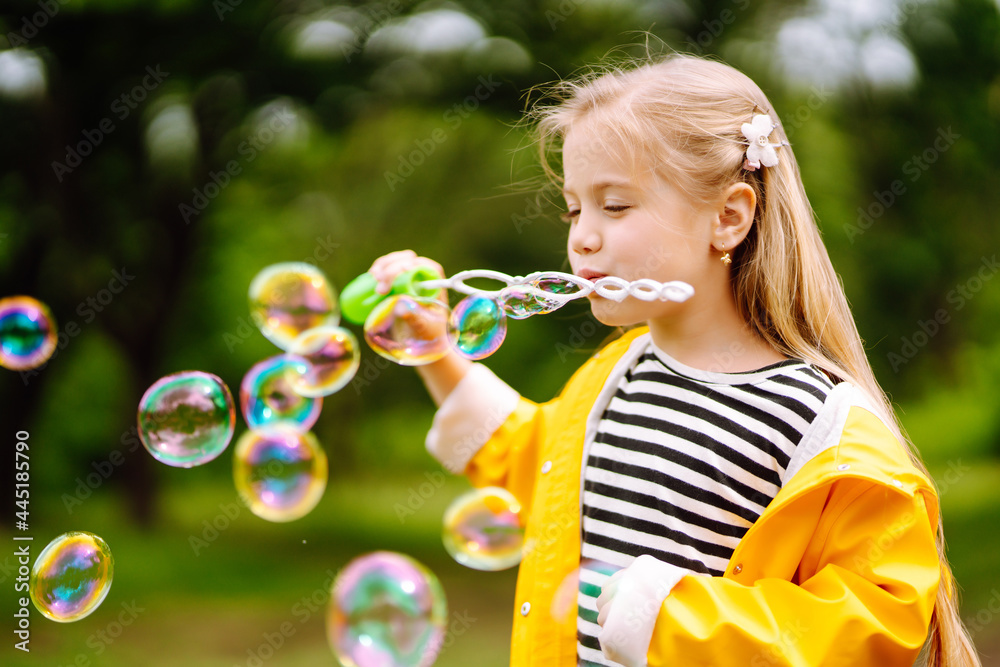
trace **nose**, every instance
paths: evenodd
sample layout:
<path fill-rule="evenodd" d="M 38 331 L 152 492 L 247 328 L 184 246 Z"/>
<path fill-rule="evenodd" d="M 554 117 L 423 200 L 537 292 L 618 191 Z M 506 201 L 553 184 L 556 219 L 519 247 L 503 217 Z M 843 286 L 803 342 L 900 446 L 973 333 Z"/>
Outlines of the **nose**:
<path fill-rule="evenodd" d="M 569 247 L 571 251 L 580 255 L 587 255 L 595 253 L 601 248 L 602 240 L 598 229 L 591 221 L 591 216 L 587 216 L 581 211 L 575 223 L 571 226 L 568 241 Z"/>

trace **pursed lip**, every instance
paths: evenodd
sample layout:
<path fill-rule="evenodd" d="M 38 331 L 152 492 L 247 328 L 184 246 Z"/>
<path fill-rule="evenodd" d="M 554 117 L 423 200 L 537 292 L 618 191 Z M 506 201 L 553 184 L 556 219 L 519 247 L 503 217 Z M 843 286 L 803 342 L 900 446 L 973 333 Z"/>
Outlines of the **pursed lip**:
<path fill-rule="evenodd" d="M 607 274 L 595 271 L 591 269 L 583 269 L 578 271 L 576 275 L 587 280 L 594 281 L 598 279 L 606 276 Z"/>

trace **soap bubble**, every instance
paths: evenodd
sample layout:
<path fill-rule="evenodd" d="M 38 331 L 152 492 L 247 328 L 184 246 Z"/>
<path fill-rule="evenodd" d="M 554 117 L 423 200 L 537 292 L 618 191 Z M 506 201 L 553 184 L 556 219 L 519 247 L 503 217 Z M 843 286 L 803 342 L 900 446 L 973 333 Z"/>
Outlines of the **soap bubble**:
<path fill-rule="evenodd" d="M 262 430 L 285 426 L 302 433 L 307 431 L 316 423 L 322 408 L 322 398 L 303 396 L 295 391 L 296 383 L 310 371 L 310 364 L 305 358 L 295 355 L 285 354 L 271 357 L 254 365 L 243 378 L 240 389 L 240 401 L 241 409 L 248 427 L 254 430 Z"/>
<path fill-rule="evenodd" d="M 554 311 L 563 305 L 563 303 L 542 291 L 530 285 L 512 285 L 503 289 L 497 297 L 500 304 L 508 316 L 514 319 L 525 319 L 533 315 L 546 314 Z"/>
<path fill-rule="evenodd" d="M 31 297 L 25 296 L 15 296 L 0 299 L 0 365 L 11 370 L 26 370 L 35 368 L 45 363 L 51 356 L 57 346 L 57 331 L 55 321 L 48 307 L 43 303 Z"/>
<path fill-rule="evenodd" d="M 458 303 L 451 312 L 448 329 L 449 340 L 455 349 L 465 357 L 475 360 L 486 358 L 495 352 L 503 342 L 507 329 L 505 312 L 494 299 L 476 295 L 470 295 Z"/>
<path fill-rule="evenodd" d="M 306 515 L 318 504 L 325 490 L 328 477 L 328 465 L 325 453 L 312 433 L 299 433 L 286 427 L 279 427 L 265 432 L 247 431 L 237 442 L 234 452 L 234 480 L 237 491 L 253 513 L 262 518 L 274 522 L 289 522 Z"/>
<path fill-rule="evenodd" d="M 292 343 L 289 349 L 290 353 L 305 358 L 310 364 L 305 373 L 292 375 L 292 387 L 296 393 L 308 397 L 317 397 L 331 395 L 345 386 L 354 376 L 360 365 L 360 352 L 357 338 L 350 330 L 334 326 L 321 326 L 303 332 Z"/>
<path fill-rule="evenodd" d="M 379 303 L 369 315 L 364 325 L 365 337 L 371 348 L 382 356 L 404 366 L 417 366 L 431 363 L 444 357 L 450 349 L 447 333 L 447 325 L 449 317 L 449 308 L 441 302 L 430 298 L 394 295 Z"/>
<path fill-rule="evenodd" d="M 548 275 L 543 275 L 530 282 L 530 285 L 540 291 L 545 293 L 566 295 L 580 292 L 582 288 L 574 282 L 558 276 Z"/>
<path fill-rule="evenodd" d="M 593 559 L 583 559 L 578 567 L 566 575 L 556 590 L 552 600 L 550 612 L 554 620 L 561 624 L 572 619 L 575 628 L 575 620 L 578 613 L 578 601 L 581 590 L 590 597 L 597 598 L 600 594 L 605 581 L 613 574 L 622 569 L 617 566 Z"/>
<path fill-rule="evenodd" d="M 114 565 L 112 555 L 106 542 L 98 536 L 88 532 L 77 531 L 62 534 L 50 542 L 37 557 L 30 574 L 28 589 L 31 600 L 40 613 L 52 620 L 59 622 L 71 622 L 84 618 L 98 608 L 108 594 L 112 582 Z"/>
<path fill-rule="evenodd" d="M 338 575 L 334 583 L 327 621 L 328 638 L 337 657 L 345 667 L 429 667 L 436 659 L 443 641 L 447 616 L 447 605 L 442 587 L 434 574 L 414 559 L 399 553 L 382 551 L 363 555 L 351 561 Z"/>
<path fill-rule="evenodd" d="M 141 398 L 137 412 L 138 433 L 143 444 L 154 458 L 168 465 L 187 468 L 203 464 L 219 456 L 230 443 L 235 427 L 235 405 L 230 391 L 220 378 L 212 374 L 196 371 L 185 371 L 164 376 L 149 387 Z"/>
<path fill-rule="evenodd" d="M 336 291 L 323 273 L 313 265 L 302 262 L 284 262 L 267 267 L 258 273 L 249 286 L 249 300 L 251 317 L 260 329 L 262 334 L 281 349 L 288 350 L 293 340 L 304 331 L 323 325 L 338 325 L 340 313 Z"/>
<path fill-rule="evenodd" d="M 496 486 L 472 490 L 455 499 L 446 511 L 444 516 L 443 539 L 446 550 L 458 563 L 474 569 L 489 571 L 496 571 L 513 567 L 521 561 L 524 542 L 524 528 L 521 518 L 521 506 L 515 497 L 505 489 Z"/>

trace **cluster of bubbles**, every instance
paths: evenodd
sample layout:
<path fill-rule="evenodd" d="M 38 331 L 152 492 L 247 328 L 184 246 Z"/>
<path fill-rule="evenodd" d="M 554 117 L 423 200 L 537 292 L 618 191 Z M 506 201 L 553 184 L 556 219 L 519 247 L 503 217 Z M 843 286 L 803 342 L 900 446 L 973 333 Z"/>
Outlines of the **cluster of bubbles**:
<path fill-rule="evenodd" d="M 45 547 L 36 559 L 29 576 L 29 595 L 36 609 L 49 619 L 59 622 L 72 622 L 88 616 L 100 605 L 107 595 L 112 582 L 114 565 L 112 555 L 106 542 L 98 536 L 88 532 L 67 532 L 56 538 Z"/>
<path fill-rule="evenodd" d="M 251 282 L 248 295 L 251 317 L 264 336 L 283 351 L 252 366 L 241 381 L 238 404 L 249 431 L 239 439 L 233 455 L 233 475 L 236 488 L 252 512 L 268 521 L 285 522 L 301 518 L 317 505 L 325 490 L 328 477 L 327 456 L 310 430 L 320 415 L 323 399 L 348 384 L 359 366 L 360 353 L 355 335 L 337 326 L 340 316 L 337 292 L 322 272 L 307 263 L 289 262 L 265 267 Z M 229 446 L 235 431 L 235 406 L 231 392 L 219 377 L 200 371 L 183 371 L 162 377 L 145 392 L 138 407 L 139 438 L 153 457 L 169 466 L 192 467 L 214 460 Z"/>
<path fill-rule="evenodd" d="M 57 347 L 57 330 L 55 321 L 49 308 L 43 303 L 29 296 L 13 296 L 0 299 L 0 366 L 12 370 L 19 371 L 33 369 L 47 362 Z"/>

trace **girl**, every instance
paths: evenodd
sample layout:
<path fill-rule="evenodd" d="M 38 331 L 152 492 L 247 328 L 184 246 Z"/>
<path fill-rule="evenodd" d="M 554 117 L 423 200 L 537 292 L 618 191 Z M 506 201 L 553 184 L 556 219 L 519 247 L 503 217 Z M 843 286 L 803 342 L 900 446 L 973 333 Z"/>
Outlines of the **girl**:
<path fill-rule="evenodd" d="M 604 324 L 634 328 L 585 362 L 555 400 L 539 405 L 521 397 L 483 366 L 452 355 L 419 370 L 438 408 L 427 442 L 428 450 L 452 471 L 464 471 L 476 485 L 505 486 L 518 498 L 527 517 L 526 547 L 518 578 L 511 665 L 797 665 L 912 665 L 925 643 L 929 666 L 980 664 L 956 612 L 956 586 L 944 556 L 936 489 L 905 438 L 869 366 L 839 281 L 825 251 L 783 130 L 767 98 L 749 78 L 726 65 L 694 57 L 675 56 L 559 85 L 561 102 L 535 112 L 543 165 L 566 197 L 569 262 L 575 274 L 593 280 L 605 275 L 690 283 L 695 295 L 684 303 L 607 300 L 591 293 L 593 315 Z M 431 261 L 404 250 L 378 259 L 371 268 L 384 293 L 398 273 Z M 550 613 L 558 586 L 579 567 L 578 613 L 564 622 Z"/>

